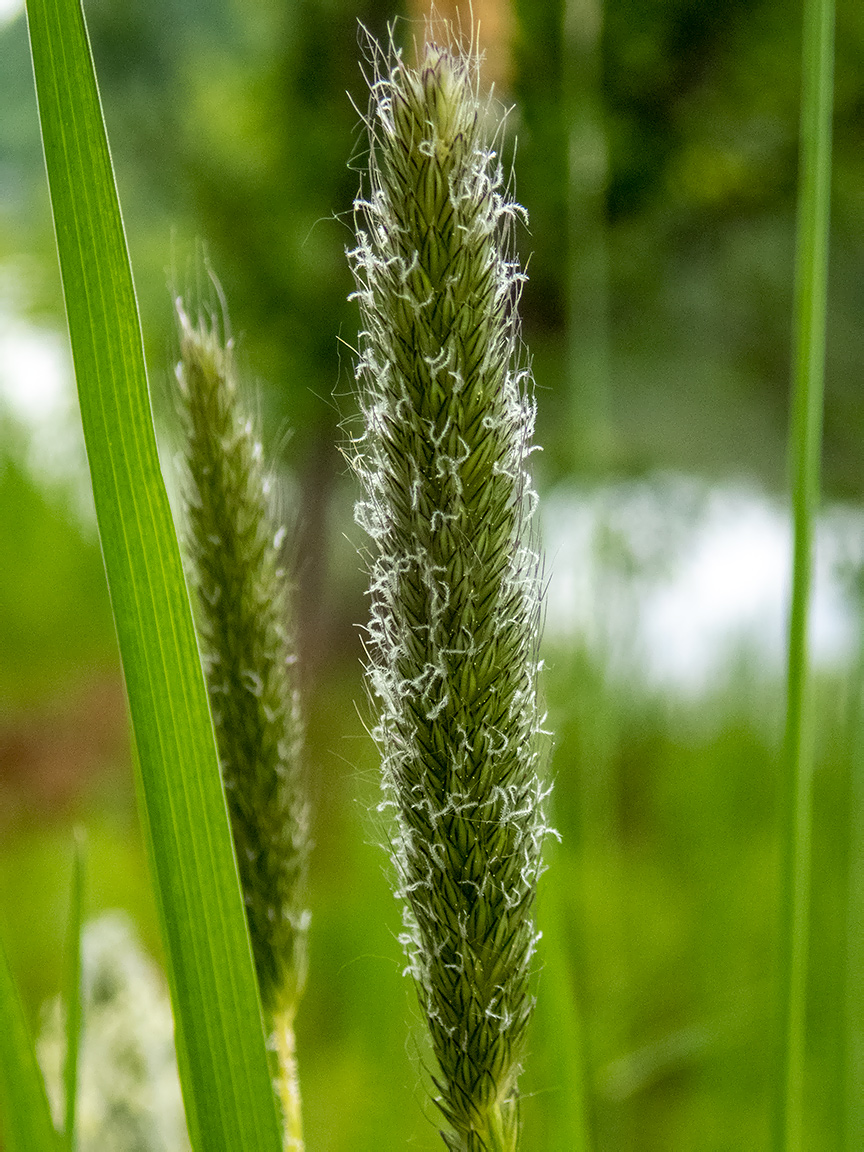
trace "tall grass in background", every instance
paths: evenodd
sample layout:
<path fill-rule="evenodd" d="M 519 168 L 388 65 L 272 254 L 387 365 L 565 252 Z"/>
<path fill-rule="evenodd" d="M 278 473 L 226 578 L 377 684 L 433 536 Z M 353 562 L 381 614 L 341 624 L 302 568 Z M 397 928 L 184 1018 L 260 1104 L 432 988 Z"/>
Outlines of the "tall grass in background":
<path fill-rule="evenodd" d="M 846 883 L 843 1028 L 842 1087 L 843 1152 L 853 1152 L 864 1143 L 864 1096 L 860 1090 L 864 1079 L 864 917 L 860 914 L 864 904 L 864 629 L 859 636 L 859 653 L 854 675 L 849 743 L 852 750 L 848 794 L 849 832 Z M 859 620 L 864 619 L 864 588 L 859 586 Z"/>
<path fill-rule="evenodd" d="M 827 299 L 828 233 L 830 212 L 834 13 L 833 0 L 806 0 L 804 11 L 799 197 L 795 290 L 793 419 L 790 434 L 790 463 L 792 474 L 794 541 L 792 598 L 789 624 L 787 702 L 783 794 L 785 830 L 781 933 L 781 1065 L 777 1078 L 778 1097 L 775 1137 L 776 1152 L 797 1152 L 805 1146 L 804 1111 L 807 963 L 809 949 L 813 739 L 808 660 L 808 619 L 812 580 L 815 519 L 818 511 Z"/>
<path fill-rule="evenodd" d="M 563 84 L 562 99 L 567 135 L 567 319 L 568 349 L 567 372 L 571 403 L 570 434 L 575 460 L 589 473 L 602 474 L 610 462 L 611 441 L 610 406 L 609 275 L 605 215 L 609 160 L 602 90 L 602 54 L 603 0 L 567 0 L 563 7 Z"/>

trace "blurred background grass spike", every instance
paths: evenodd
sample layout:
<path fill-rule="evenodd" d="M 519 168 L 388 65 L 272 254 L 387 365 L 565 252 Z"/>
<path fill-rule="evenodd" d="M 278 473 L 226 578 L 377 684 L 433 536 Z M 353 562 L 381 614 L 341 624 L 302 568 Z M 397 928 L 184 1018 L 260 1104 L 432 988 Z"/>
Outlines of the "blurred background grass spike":
<path fill-rule="evenodd" d="M 279 1061 L 278 1084 L 288 1149 L 303 1149 L 300 1096 L 295 1055 L 294 1020 L 306 977 L 308 912 L 304 904 L 310 845 L 308 807 L 301 763 L 303 742 L 296 649 L 290 630 L 293 624 L 282 545 L 286 531 L 276 524 L 270 480 L 264 475 L 263 452 L 240 398 L 230 339 L 203 312 L 193 324 L 179 299 L 176 304 L 180 349 L 177 377 L 185 437 L 186 484 L 184 490 L 186 533 L 208 689 L 264 1016 Z"/>

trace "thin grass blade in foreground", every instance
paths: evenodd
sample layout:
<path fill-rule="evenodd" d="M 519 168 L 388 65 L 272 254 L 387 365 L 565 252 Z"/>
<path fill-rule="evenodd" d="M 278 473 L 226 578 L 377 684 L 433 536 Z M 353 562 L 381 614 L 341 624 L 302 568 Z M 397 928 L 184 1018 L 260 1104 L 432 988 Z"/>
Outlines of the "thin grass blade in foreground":
<path fill-rule="evenodd" d="M 82 959 L 81 955 L 85 868 L 85 841 L 82 829 L 76 829 L 74 842 L 73 873 L 67 939 L 66 976 L 64 993 L 66 1029 L 66 1048 L 64 1064 L 64 1143 L 68 1152 L 74 1152 L 76 1145 L 75 1127 L 77 1094 L 79 1077 L 79 1059 L 82 1023 Z"/>
<path fill-rule="evenodd" d="M 206 675 L 247 918 L 265 1017 L 279 1062 L 278 1081 L 287 1149 L 303 1148 L 300 1096 L 295 1057 L 294 1020 L 305 980 L 307 913 L 303 901 L 310 846 L 307 803 L 301 767 L 303 737 L 294 646 L 289 636 L 288 588 L 279 553 L 283 531 L 276 528 L 258 442 L 240 404 L 231 344 L 203 315 L 194 325 L 178 300 L 177 313 L 180 339 L 179 398 L 185 433 L 187 539 L 197 596 Z"/>
<path fill-rule="evenodd" d="M 801 149 L 796 261 L 794 390 L 790 450 L 793 479 L 794 551 L 792 601 L 789 626 L 787 704 L 785 743 L 785 857 L 781 948 L 783 952 L 781 999 L 782 1058 L 778 1067 L 775 1142 L 776 1152 L 800 1152 L 803 1148 L 803 1110 L 806 1033 L 806 998 L 809 925 L 812 800 L 812 762 L 810 705 L 808 683 L 808 622 L 815 520 L 818 507 L 824 374 L 832 136 L 834 0 L 805 0 L 802 75 Z"/>
<path fill-rule="evenodd" d="M 29 0 L 28 18 L 42 132 L 79 396 L 98 521 L 134 730 L 141 811 L 165 942 L 187 1116 L 193 1146 L 201 1152 L 276 1152 L 281 1146 L 258 995 L 198 649 L 173 523 L 158 461 L 133 283 L 82 10 L 78 0 Z"/>
<path fill-rule="evenodd" d="M 484 128 L 489 110 L 478 99 L 478 60 L 429 42 L 415 70 L 394 53 L 378 60 L 369 115 L 370 187 L 356 208 L 362 227 L 352 259 L 362 316 L 360 377 L 366 431 L 356 447 L 356 466 L 367 491 L 357 516 L 373 540 L 369 676 L 381 710 L 376 736 L 381 751 L 386 795 L 396 817 L 395 863 L 406 915 L 406 946 L 436 1058 L 437 1104 L 450 1128 L 443 1136 L 452 1152 L 514 1152 L 519 1134 L 517 1083 L 533 1001 L 529 973 L 537 938 L 532 915 L 545 828 L 538 771 L 536 682 L 540 600 L 537 556 L 525 540 L 533 497 L 527 466 L 534 414 L 516 358 L 518 338 L 515 309 L 521 276 L 508 254 L 516 206 L 508 198 Z"/>
<path fill-rule="evenodd" d="M 0 945 L 0 1070 L 0 1099 L 3 1109 L 2 1135 L 8 1152 L 61 1152 L 61 1139 L 54 1128 L 44 1083 L 36 1058 L 35 1049 L 23 1008 L 4 948 Z"/>
<path fill-rule="evenodd" d="M 843 1085 L 843 1152 L 859 1152 L 864 1145 L 864 1030 L 864 887 L 864 579 L 864 573 L 858 573 L 858 612 L 859 648 L 857 665 L 852 684 L 852 712 L 850 725 L 849 828 L 846 900 L 846 935 L 844 984 Z"/>
<path fill-rule="evenodd" d="M 551 1104 L 557 1143 L 570 1152 L 591 1152 L 592 1145 L 589 1133 L 582 1014 L 574 990 L 574 949 L 570 944 L 573 934 L 573 924 L 579 918 L 568 914 L 574 902 L 566 900 L 559 884 L 552 882 L 544 893 L 545 915 L 541 915 L 546 962 L 543 972 L 543 994 L 539 999 L 538 1016 L 546 1021 L 545 1036 L 555 1070 L 555 1093 Z M 549 853 L 550 875 L 561 862 L 560 849 Z"/>

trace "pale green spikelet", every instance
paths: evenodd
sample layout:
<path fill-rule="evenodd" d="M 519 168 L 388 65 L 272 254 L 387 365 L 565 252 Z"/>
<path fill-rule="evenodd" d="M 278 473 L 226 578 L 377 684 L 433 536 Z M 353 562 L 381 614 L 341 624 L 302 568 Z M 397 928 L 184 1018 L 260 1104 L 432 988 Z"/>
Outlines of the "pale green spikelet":
<path fill-rule="evenodd" d="M 305 980 L 307 914 L 303 902 L 309 850 L 308 811 L 301 766 L 302 730 L 293 643 L 288 630 L 288 588 L 279 553 L 283 532 L 275 527 L 259 445 L 239 403 L 230 341 L 221 339 L 214 325 L 202 318 L 194 326 L 177 301 L 181 357 L 177 372 L 186 437 L 186 509 L 188 545 L 199 607 L 198 622 L 217 743 L 261 997 L 280 1067 L 279 1088 L 286 1124 L 286 1148 L 302 1148 L 292 1023 Z"/>
<path fill-rule="evenodd" d="M 396 811 L 395 861 L 408 930 L 404 939 L 437 1060 L 437 1104 L 451 1127 L 443 1137 L 453 1152 L 512 1152 L 518 1141 L 517 1081 L 532 1004 L 530 970 L 537 937 L 532 916 L 545 829 L 537 743 L 540 723 L 536 692 L 540 611 L 539 561 L 529 542 L 528 524 L 535 499 L 527 469 L 534 415 L 526 371 L 519 367 L 516 307 L 522 275 L 509 256 L 513 220 L 520 210 L 508 197 L 486 130 L 488 108 L 478 98 L 477 59 L 430 42 L 415 70 L 395 51 L 378 60 L 368 119 L 370 154 L 369 187 L 356 205 L 360 228 L 351 258 L 363 324 L 358 370 L 366 429 L 355 445 L 355 464 L 367 491 L 357 517 L 373 540 L 368 672 L 381 709 L 376 735 L 383 761 L 385 804 Z"/>

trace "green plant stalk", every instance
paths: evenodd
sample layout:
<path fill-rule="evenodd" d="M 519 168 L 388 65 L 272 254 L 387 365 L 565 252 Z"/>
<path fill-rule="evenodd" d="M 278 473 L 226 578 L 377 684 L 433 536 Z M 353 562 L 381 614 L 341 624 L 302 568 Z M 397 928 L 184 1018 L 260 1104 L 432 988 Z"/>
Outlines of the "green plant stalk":
<path fill-rule="evenodd" d="M 95 506 L 131 713 L 139 802 L 165 945 L 178 1043 L 178 1055 L 191 1140 L 197 1152 L 275 1152 L 281 1142 L 256 983 L 200 659 L 175 531 L 158 459 L 133 282 L 83 12 L 77 0 L 30 0 L 26 9 L 59 258 Z"/>
<path fill-rule="evenodd" d="M 536 687 L 540 599 L 538 558 L 525 539 L 534 498 L 527 472 L 534 408 L 525 394 L 525 374 L 515 364 L 518 341 L 516 306 L 521 276 L 506 250 L 517 206 L 509 201 L 484 128 L 490 111 L 478 99 L 477 59 L 428 43 L 418 68 L 409 68 L 395 52 L 378 59 L 368 123 L 371 156 L 369 194 L 355 205 L 362 225 L 352 259 L 363 326 L 359 367 L 366 432 L 355 445 L 355 464 L 367 492 L 357 516 L 373 540 L 368 672 L 381 712 L 375 735 L 382 754 L 386 806 L 395 812 L 394 860 L 408 928 L 403 938 L 436 1057 L 436 1102 L 451 1129 L 442 1136 L 452 1152 L 513 1152 L 519 1139 L 517 1081 L 532 1004 L 530 969 L 537 938 L 532 917 L 545 828 L 538 768 Z"/>
<path fill-rule="evenodd" d="M 864 1144 L 864 1100 L 861 1089 L 864 1078 L 864 914 L 864 765 L 864 589 L 859 582 L 858 597 L 859 652 L 853 684 L 852 713 L 850 722 L 849 827 L 846 902 L 846 934 L 844 988 L 843 1071 L 843 1152 L 858 1152 Z"/>
<path fill-rule="evenodd" d="M 286 575 L 279 556 L 284 531 L 276 529 L 260 447 L 241 408 L 230 340 L 222 338 L 213 323 L 201 317 L 194 326 L 178 301 L 180 356 L 177 373 L 185 436 L 187 542 L 199 610 L 197 616 L 211 707 L 260 992 L 279 1066 L 277 1084 L 283 1108 L 286 1148 L 302 1149 L 303 1141 L 293 1033 L 294 1017 L 305 980 L 307 915 L 303 902 L 310 844 L 307 805 L 301 766 L 303 739 L 294 645 L 288 632 L 289 608 Z"/>
<path fill-rule="evenodd" d="M 7 1152 L 60 1152 L 63 1144 L 53 1125 L 49 1104 L 23 1005 L 8 962 L 5 949 L 0 943 L 0 1101 L 3 1113 L 2 1135 Z"/>
<path fill-rule="evenodd" d="M 562 36 L 563 64 L 562 100 L 567 151 L 567 320 L 569 381 L 574 458 L 577 467 L 598 472 L 607 463 L 611 445 L 609 390 L 609 299 L 606 230 L 606 196 L 608 176 L 608 152 L 602 102 L 602 46 L 603 0 L 564 0 Z"/>
<path fill-rule="evenodd" d="M 541 889 L 541 919 L 546 958 L 543 976 L 545 996 L 541 997 L 538 1011 L 547 1021 L 545 1030 L 555 1063 L 556 1079 L 556 1135 L 558 1143 L 570 1152 L 591 1152 L 586 1095 L 586 1085 L 582 1012 L 574 989 L 576 977 L 574 959 L 576 949 L 572 941 L 574 920 L 578 925 L 581 918 L 570 914 L 574 903 L 567 899 L 559 884 L 551 883 L 545 890 Z M 561 866 L 563 853 L 554 849 L 550 854 L 550 869 Z M 579 865 L 572 859 L 566 871 L 572 875 Z"/>
<path fill-rule="evenodd" d="M 628 960 L 626 883 L 619 812 L 615 748 L 616 720 L 607 673 L 598 664 L 598 659 L 579 646 L 569 656 L 563 681 L 572 687 L 566 703 L 566 719 L 557 730 L 553 771 L 559 783 L 559 797 L 567 795 L 575 806 L 575 835 L 563 857 L 566 872 L 574 877 L 565 906 L 570 921 L 568 957 L 575 984 L 574 999 L 581 1014 L 582 1107 L 597 1147 L 624 1148 L 633 1146 L 632 1110 L 595 1089 L 603 1070 L 633 1046 L 631 984 Z M 551 965 L 554 936 L 546 945 Z M 608 614 L 615 610 L 601 601 L 601 608 Z M 614 596 L 608 585 L 599 595 Z"/>
<path fill-rule="evenodd" d="M 82 962 L 81 951 L 85 874 L 85 840 L 83 830 L 75 829 L 73 871 L 67 939 L 67 957 L 65 999 L 66 1013 L 66 1050 L 64 1068 L 65 1105 L 64 1110 L 64 1141 L 67 1152 L 74 1152 L 76 1145 L 75 1123 L 82 1022 Z"/>
<path fill-rule="evenodd" d="M 833 0 L 806 0 L 804 8 L 802 117 L 796 264 L 794 390 L 790 450 L 793 478 L 793 514 L 794 536 L 793 581 L 788 644 L 787 710 L 785 740 L 785 858 L 781 947 L 785 950 L 781 974 L 781 1060 L 779 1068 L 775 1147 L 784 1152 L 799 1152 L 803 1147 L 803 1102 L 806 1038 L 806 1000 L 809 923 L 812 802 L 812 761 L 810 705 L 808 683 L 808 625 L 814 529 L 818 504 L 824 375 L 830 197 L 834 14 Z"/>

